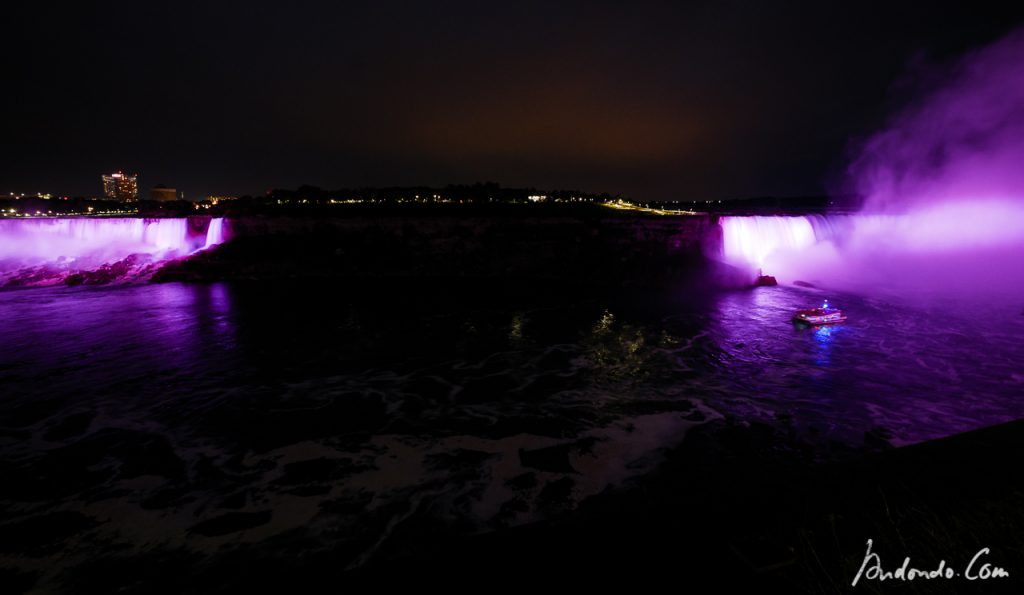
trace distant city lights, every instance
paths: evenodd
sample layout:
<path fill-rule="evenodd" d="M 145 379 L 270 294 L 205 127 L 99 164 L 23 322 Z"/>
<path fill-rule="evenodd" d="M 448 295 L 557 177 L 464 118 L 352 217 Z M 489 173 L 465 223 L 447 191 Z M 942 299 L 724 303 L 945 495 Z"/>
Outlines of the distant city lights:
<path fill-rule="evenodd" d="M 603 206 L 610 208 L 621 210 L 627 210 L 636 211 L 659 215 L 697 215 L 702 214 L 696 211 L 690 210 L 669 209 L 655 208 L 640 205 L 620 199 L 613 200 L 602 203 Z"/>

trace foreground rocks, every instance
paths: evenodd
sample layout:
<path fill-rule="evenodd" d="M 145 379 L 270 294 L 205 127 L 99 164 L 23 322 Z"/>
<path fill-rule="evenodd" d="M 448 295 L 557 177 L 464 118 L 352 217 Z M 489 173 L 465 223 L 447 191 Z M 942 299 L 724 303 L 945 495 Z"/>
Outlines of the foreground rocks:
<path fill-rule="evenodd" d="M 1024 526 L 1024 479 L 1009 470 L 1024 464 L 1024 422 L 1020 421 L 900 449 L 879 445 L 877 452 L 851 450 L 839 445 L 811 445 L 770 426 L 723 421 L 696 428 L 657 473 L 644 477 L 631 487 L 596 496 L 575 513 L 561 519 L 447 544 L 432 556 L 383 563 L 354 574 L 352 579 L 375 584 L 401 583 L 400 572 L 430 583 L 469 585 L 495 575 L 512 562 L 521 574 L 517 584 L 528 584 L 541 575 L 580 588 L 616 579 L 638 584 L 672 582 L 684 591 L 715 592 L 854 593 L 859 592 L 939 593 L 1014 593 L 1024 587 L 1024 537 L 1015 529 Z M 914 567 L 932 571 L 943 561 L 960 575 L 954 579 L 880 582 L 861 578 L 858 588 L 851 584 L 864 560 L 868 538 L 887 571 L 898 569 L 908 555 Z M 968 581 L 963 571 L 981 549 L 990 548 L 973 568 L 976 576 L 985 562 L 1009 570 L 1008 578 Z"/>

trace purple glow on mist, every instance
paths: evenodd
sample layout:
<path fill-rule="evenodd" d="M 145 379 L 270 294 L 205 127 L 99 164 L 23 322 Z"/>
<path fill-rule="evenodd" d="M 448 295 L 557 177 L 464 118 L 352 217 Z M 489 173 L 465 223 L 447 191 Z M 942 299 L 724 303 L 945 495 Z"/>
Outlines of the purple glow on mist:
<path fill-rule="evenodd" d="M 891 118 L 886 128 L 872 136 L 861 147 L 849 170 L 849 186 L 866 198 L 865 210 L 871 212 L 902 212 L 920 204 L 943 202 L 1008 201 L 1019 205 L 1024 197 L 1024 91 L 1024 32 L 1023 28 L 984 48 L 971 52 L 945 68 L 942 85 Z"/>
<path fill-rule="evenodd" d="M 1024 33 L 1022 29 L 947 66 L 941 87 L 934 88 L 891 118 L 886 128 L 862 143 L 847 172 L 848 187 L 865 199 L 860 214 L 828 217 L 826 225 L 815 224 L 815 218 L 752 218 L 746 223 L 723 217 L 724 255 L 727 261 L 778 276 L 781 281 L 804 280 L 868 292 L 883 290 L 939 292 L 957 296 L 1005 293 L 1018 296 L 1024 288 L 1024 148 Z M 806 246 L 806 226 L 815 228 L 815 240 Z"/>

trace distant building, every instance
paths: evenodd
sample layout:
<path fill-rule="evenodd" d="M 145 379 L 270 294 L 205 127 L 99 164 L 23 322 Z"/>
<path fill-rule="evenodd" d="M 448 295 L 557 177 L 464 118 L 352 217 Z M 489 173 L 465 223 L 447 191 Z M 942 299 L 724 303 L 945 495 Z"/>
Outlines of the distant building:
<path fill-rule="evenodd" d="M 138 200 L 137 175 L 128 175 L 121 172 L 117 172 L 109 175 L 102 175 L 104 194 L 109 198 L 122 201 L 133 201 Z"/>
<path fill-rule="evenodd" d="M 158 185 L 150 189 L 150 196 L 151 200 L 158 201 L 173 201 L 178 200 L 178 197 L 176 189 L 167 187 L 163 185 Z"/>

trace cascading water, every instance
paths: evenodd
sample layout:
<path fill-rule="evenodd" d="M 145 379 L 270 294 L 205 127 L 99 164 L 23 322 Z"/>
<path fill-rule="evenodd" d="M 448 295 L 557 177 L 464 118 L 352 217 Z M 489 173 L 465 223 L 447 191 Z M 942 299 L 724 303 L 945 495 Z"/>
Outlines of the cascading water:
<path fill-rule="evenodd" d="M 206 240 L 203 249 L 209 248 L 220 244 L 225 241 L 223 222 L 223 218 L 212 218 L 207 231 Z"/>
<path fill-rule="evenodd" d="M 796 266 L 802 259 L 806 260 L 812 248 L 835 241 L 843 228 L 849 225 L 849 218 L 844 216 L 807 215 L 803 216 L 729 216 L 720 218 L 720 225 L 723 231 L 722 258 L 729 264 L 752 273 L 758 271 L 772 275 L 780 275 L 791 281 L 791 274 L 802 267 Z"/>
<path fill-rule="evenodd" d="M 723 232 L 723 255 L 728 262 L 736 264 L 762 268 L 771 257 L 778 252 L 800 250 L 813 245 L 817 240 L 813 227 L 807 217 L 723 217 L 721 221 Z"/>
<path fill-rule="evenodd" d="M 977 201 L 972 204 L 939 204 L 899 214 L 882 214 L 722 217 L 722 260 L 742 270 L 751 279 L 760 271 L 786 282 L 801 280 L 848 290 L 875 293 L 882 291 L 941 293 L 961 295 L 1019 291 L 1024 279 L 1024 265 L 1018 255 L 1024 247 L 1024 209 L 1002 201 Z"/>
<path fill-rule="evenodd" d="M 0 219 L 0 285 L 44 285 L 58 283 L 71 276 L 104 270 L 103 280 L 123 277 L 137 279 L 156 270 L 157 265 L 169 259 L 183 257 L 198 250 L 210 248 L 226 241 L 222 218 L 212 218 L 204 230 L 191 224 L 188 218 L 72 218 Z"/>

